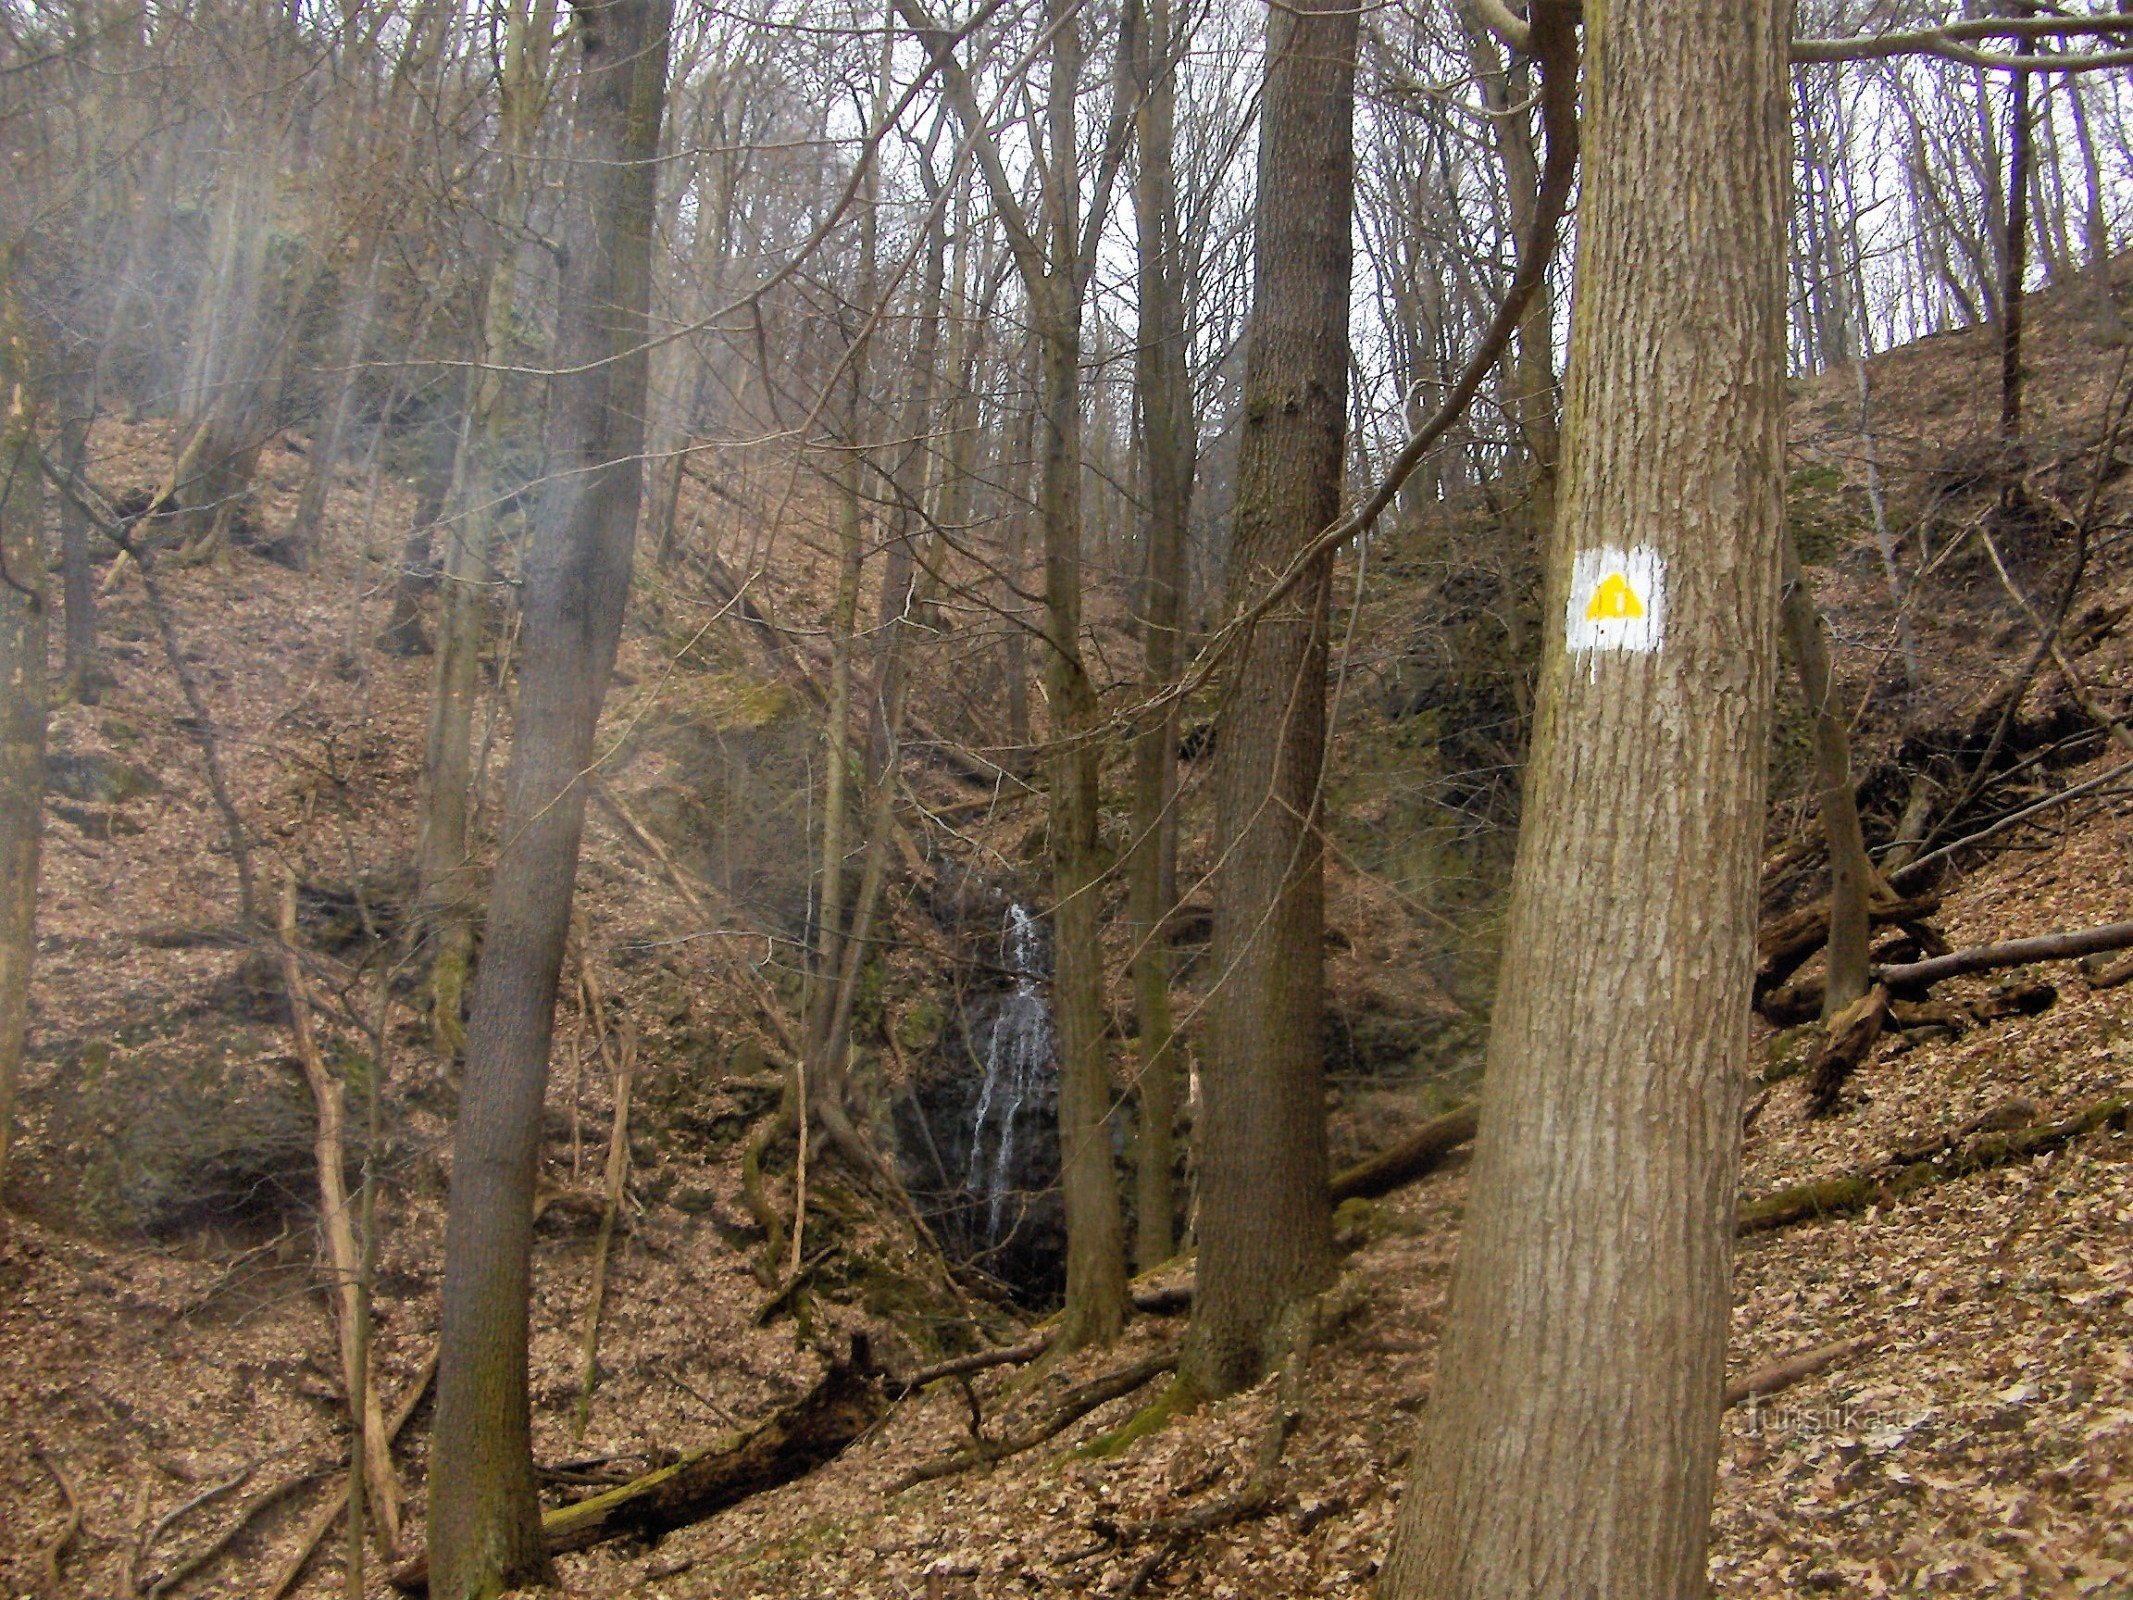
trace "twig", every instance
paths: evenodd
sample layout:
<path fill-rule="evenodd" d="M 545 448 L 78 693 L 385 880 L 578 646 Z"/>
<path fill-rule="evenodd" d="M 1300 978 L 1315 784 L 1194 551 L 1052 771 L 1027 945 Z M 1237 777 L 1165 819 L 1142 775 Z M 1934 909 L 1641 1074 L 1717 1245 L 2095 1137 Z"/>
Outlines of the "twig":
<path fill-rule="evenodd" d="M 1051 1347 L 1053 1335 L 1046 1333 L 1017 1345 L 988 1350 L 946 1360 L 918 1370 L 900 1384 L 904 1394 L 913 1393 L 941 1379 L 967 1375 L 999 1366 L 1023 1364 L 1036 1359 Z"/>
<path fill-rule="evenodd" d="M 34 1457 L 56 1483 L 64 1500 L 67 1516 L 61 1528 L 43 1547 L 40 1554 L 48 1594 L 56 1600 L 61 1591 L 63 1559 L 82 1528 L 82 1513 L 77 1492 L 70 1478 L 56 1459 L 39 1446 L 31 1450 Z"/>
<path fill-rule="evenodd" d="M 141 1547 L 144 1553 L 152 1548 L 171 1527 L 192 1511 L 210 1503 L 244 1484 L 253 1474 L 256 1464 L 247 1464 L 230 1477 L 213 1484 L 178 1505 L 158 1519 L 147 1533 Z"/>

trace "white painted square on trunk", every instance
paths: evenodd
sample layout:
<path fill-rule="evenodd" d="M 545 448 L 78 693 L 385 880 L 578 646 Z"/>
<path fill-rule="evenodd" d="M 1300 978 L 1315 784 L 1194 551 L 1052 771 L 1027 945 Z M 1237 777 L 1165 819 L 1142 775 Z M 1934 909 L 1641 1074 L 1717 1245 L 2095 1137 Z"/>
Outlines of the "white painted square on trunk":
<path fill-rule="evenodd" d="M 1566 610 L 1566 642 L 1570 651 L 1652 652 L 1663 644 L 1665 615 L 1665 562 L 1655 548 L 1641 545 L 1628 548 L 1602 547 L 1579 552 L 1575 557 Z"/>

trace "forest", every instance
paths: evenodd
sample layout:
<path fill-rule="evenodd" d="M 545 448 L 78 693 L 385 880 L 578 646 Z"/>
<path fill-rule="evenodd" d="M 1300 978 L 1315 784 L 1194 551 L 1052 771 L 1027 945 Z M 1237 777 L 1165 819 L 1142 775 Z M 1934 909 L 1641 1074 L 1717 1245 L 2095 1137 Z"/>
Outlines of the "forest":
<path fill-rule="evenodd" d="M 58 1600 L 641 1594 L 659 1600 L 1177 1595 L 1223 1600 L 1686 1600 L 1804 1595 L 2133 1596 L 2133 6 L 2026 0 L 0 0 L 0 1594 Z"/>

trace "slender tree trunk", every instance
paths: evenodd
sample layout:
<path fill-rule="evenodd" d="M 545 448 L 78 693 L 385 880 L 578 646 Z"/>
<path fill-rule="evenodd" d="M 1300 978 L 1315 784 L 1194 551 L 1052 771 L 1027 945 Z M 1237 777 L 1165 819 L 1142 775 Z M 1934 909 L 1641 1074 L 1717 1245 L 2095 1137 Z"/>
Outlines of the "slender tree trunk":
<path fill-rule="evenodd" d="M 387 623 L 376 641 L 379 650 L 403 657 L 429 653 L 432 647 L 423 629 L 422 596 L 437 586 L 438 575 L 433 566 L 434 535 L 450 496 L 458 430 L 432 418 L 424 423 L 425 446 L 422 468 L 416 483 L 416 502 L 395 572 L 392 606 Z"/>
<path fill-rule="evenodd" d="M 2009 157 L 2006 193 L 2002 211 L 2004 234 L 2000 255 L 2003 275 L 1999 295 L 2001 318 L 2001 387 L 1999 427 L 2003 439 L 2011 443 L 2019 439 L 2021 428 L 2022 390 L 2021 354 L 2023 333 L 2024 283 L 2027 275 L 2029 236 L 2029 186 L 2034 134 L 2030 109 L 2032 73 L 2014 72 L 2009 90 Z M 2017 55 L 2035 54 L 2035 40 L 2024 38 L 2016 42 Z M 2023 0 L 2011 8 L 2016 15 L 2028 16 L 2032 8 Z"/>
<path fill-rule="evenodd" d="M 0 421 L 0 596 L 0 1207 L 3 1211 L 16 1096 L 28 1025 L 43 810 L 47 716 L 45 554 L 34 410 L 24 380 L 20 335 L 0 322 L 0 369 L 7 377 L 6 413 Z M 11 317 L 13 308 L 0 301 L 0 317 Z"/>
<path fill-rule="evenodd" d="M 1124 1237 L 1110 1138 L 1111 1088 L 1105 1043 L 1107 1016 L 1099 919 L 1103 865 L 1099 841 L 1099 704 L 1081 649 L 1083 508 L 1080 370 L 1084 289 L 1076 265 L 1081 241 L 1077 117 L 1081 55 L 1080 21 L 1075 0 L 1047 0 L 1047 22 L 1052 29 L 1047 202 L 1053 271 L 1028 287 L 1036 301 L 1044 452 L 1041 494 L 1045 608 L 1044 678 L 1050 711 L 1049 834 L 1053 893 L 1054 1010 L 1060 1074 L 1059 1131 L 1068 1246 L 1061 1349 L 1112 1341 L 1122 1329 L 1127 1305 Z"/>
<path fill-rule="evenodd" d="M 1148 506 L 1146 517 L 1147 577 L 1142 625 L 1145 695 L 1161 696 L 1177 683 L 1186 531 L 1195 470 L 1196 426 L 1191 415 L 1173 160 L 1176 66 L 1169 0 L 1149 0 L 1139 43 L 1136 210 L 1140 279 L 1139 328 L 1136 361 Z M 1176 1125 L 1181 1089 L 1170 997 L 1171 966 L 1165 923 L 1173 903 L 1177 825 L 1173 807 L 1179 717 L 1174 700 L 1144 718 L 1134 744 L 1133 848 L 1128 882 L 1139 1054 L 1139 1125 L 1136 1155 L 1136 1265 L 1142 1272 L 1170 1258 L 1176 1248 Z"/>
<path fill-rule="evenodd" d="M 1325 1287 L 1333 1271 L 1322 1070 L 1323 865 L 1321 835 L 1329 560 L 1323 559 L 1245 642 L 1224 703 L 1216 754 L 1215 988 L 1195 1145 L 1200 1182 L 1198 1263 L 1193 1318 L 1180 1378 L 1199 1395 L 1221 1396 L 1254 1381 L 1282 1356 L 1274 1342 L 1294 1302 Z M 1227 590 L 1232 612 L 1253 602 L 1340 510 L 1346 413 L 1353 179 L 1353 92 L 1359 13 L 1347 0 L 1314 0 L 1271 10 L 1260 136 L 1252 303 Z"/>
<path fill-rule="evenodd" d="M 91 529 L 88 518 L 71 494 L 59 496 L 58 516 L 61 539 L 62 583 L 65 610 L 64 654 L 65 694 L 80 705 L 98 704 L 107 681 L 99 650 L 95 603 L 95 582 L 91 559 Z M 86 394 L 78 396 L 61 421 L 56 442 L 58 464 L 70 487 L 77 485 L 86 463 L 88 439 L 93 419 L 91 404 Z"/>
<path fill-rule="evenodd" d="M 575 34 L 582 58 L 571 150 L 574 189 L 564 218 L 567 253 L 546 444 L 551 471 L 525 561 L 523 660 L 502 847 L 490 903 L 488 953 L 476 980 L 464 1097 L 456 1127 L 446 1254 L 438 1412 L 430 1476 L 430 1574 L 438 1600 L 479 1600 L 550 1577 L 531 1460 L 527 1365 L 532 1204 L 555 998 L 572 904 L 594 730 L 613 667 L 626 602 L 640 499 L 651 245 L 672 0 L 609 0 L 578 6 Z"/>
<path fill-rule="evenodd" d="M 861 187 L 857 281 L 852 314 L 856 321 L 846 352 L 844 419 L 836 473 L 838 558 L 837 583 L 829 631 L 832 656 L 824 739 L 825 781 L 818 881 L 816 953 L 806 1014 L 811 1093 L 823 1100 L 841 1098 L 845 1064 L 827 1058 L 826 1041 L 835 1004 L 845 920 L 846 859 L 849 849 L 852 700 L 857 623 L 866 533 L 864 498 L 869 461 L 863 442 L 872 340 L 871 325 L 878 299 L 878 168 L 869 160 Z M 876 115 L 883 97 L 877 92 Z"/>
<path fill-rule="evenodd" d="M 1866 992 L 1866 947 L 1871 939 L 1869 908 L 1875 877 L 1860 827 L 1858 796 L 1851 785 L 1851 736 L 1845 732 L 1845 709 L 1837 700 L 1837 685 L 1830 674 L 1830 652 L 1822 640 L 1822 617 L 1789 532 L 1785 537 L 1785 598 L 1778 614 L 1813 724 L 1817 802 L 1822 810 L 1822 829 L 1830 842 L 1830 971 L 1822 993 L 1822 1016 L 1832 1018 Z"/>
<path fill-rule="evenodd" d="M 473 727 L 494 540 L 504 479 L 508 391 L 505 375 L 512 347 L 519 243 L 531 206 L 533 146 L 542 109 L 555 20 L 554 0 L 514 0 L 506 19 L 506 53 L 499 93 L 503 168 L 484 304 L 480 354 L 462 424 L 443 562 L 434 685 L 427 729 L 418 870 L 420 915 L 436 941 L 429 981 L 432 1036 L 440 1052 L 450 1057 L 465 1043 L 460 1017 L 472 956 L 475 888 L 472 854 Z"/>
<path fill-rule="evenodd" d="M 298 571 L 309 570 L 332 479 L 342 452 L 357 394 L 360 369 L 378 299 L 378 282 L 382 260 L 382 239 L 369 241 L 363 282 L 353 302 L 344 306 L 336 353 L 339 370 L 326 423 L 314 439 L 304 485 L 287 537 L 290 564 Z"/>
<path fill-rule="evenodd" d="M 1601 1600 L 1683 1600 L 1703 1595 L 1721 1399 L 1782 542 L 1788 5 L 1701 0 L 1616 0 L 1587 14 L 1587 166 L 1580 211 L 1563 482 L 1564 608 L 1551 619 L 1471 1188 L 1433 1399 L 1379 1591 L 1388 1600 L 1469 1600 L 1575 1594 Z M 1534 29 L 1568 27 L 1567 6 L 1547 0 L 1531 10 Z"/>
<path fill-rule="evenodd" d="M 1850 768 L 1845 711 L 1837 699 L 1818 609 L 1789 534 L 1784 542 L 1781 626 L 1799 675 L 1812 724 L 1812 746 L 1820 813 L 1830 855 L 1832 886 L 1823 1017 L 1834 1017 L 1865 993 L 1869 984 L 1870 898 L 1875 878 L 1865 847 Z"/>

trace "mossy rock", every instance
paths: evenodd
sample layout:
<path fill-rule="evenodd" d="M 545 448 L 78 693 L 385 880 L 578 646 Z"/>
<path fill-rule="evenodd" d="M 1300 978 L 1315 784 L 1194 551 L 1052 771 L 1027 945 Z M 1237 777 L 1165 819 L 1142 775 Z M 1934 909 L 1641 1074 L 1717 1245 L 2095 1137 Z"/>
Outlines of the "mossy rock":
<path fill-rule="evenodd" d="M 107 806 L 116 805 L 162 791 L 164 783 L 145 767 L 106 754 L 54 752 L 46 757 L 46 788 L 76 802 Z"/>
<path fill-rule="evenodd" d="M 297 1072 L 277 1059 L 261 1060 L 257 1039 L 240 1029 L 205 1037 L 115 1050 L 106 1040 L 87 1041 L 77 1050 L 74 1071 L 55 1074 L 46 1093 L 50 1141 L 48 1198 L 78 1226 L 113 1236 L 167 1236 L 205 1225 L 270 1224 L 315 1202 L 314 1108 Z"/>

